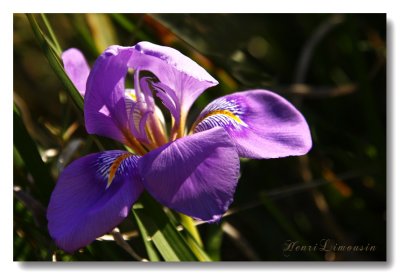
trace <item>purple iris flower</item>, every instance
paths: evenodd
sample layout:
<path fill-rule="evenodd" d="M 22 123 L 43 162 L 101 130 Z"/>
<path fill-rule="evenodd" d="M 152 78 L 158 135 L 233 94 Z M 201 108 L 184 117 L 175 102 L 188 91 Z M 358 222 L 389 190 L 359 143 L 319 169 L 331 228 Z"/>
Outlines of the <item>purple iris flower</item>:
<path fill-rule="evenodd" d="M 96 238 L 110 231 L 126 218 L 132 206 L 144 189 L 163 205 L 197 219 L 210 222 L 218 221 L 232 203 L 240 168 L 239 157 L 250 158 L 275 158 L 302 155 L 309 151 L 312 143 L 309 128 L 303 116 L 288 101 L 276 94 L 265 90 L 253 90 L 235 93 L 214 100 L 203 110 L 190 128 L 185 128 L 189 110 L 195 100 L 206 89 L 219 83 L 195 62 L 175 49 L 146 42 L 141 42 L 132 47 L 111 46 L 97 59 L 91 71 L 81 51 L 70 49 L 63 53 L 62 59 L 67 73 L 84 99 L 85 126 L 89 134 L 96 134 L 117 140 L 136 152 L 114 150 L 91 154 L 76 160 L 64 169 L 59 178 L 51 197 L 47 214 L 49 231 L 58 246 L 69 253 L 90 244 Z M 164 113 L 171 113 L 167 120 Z"/>

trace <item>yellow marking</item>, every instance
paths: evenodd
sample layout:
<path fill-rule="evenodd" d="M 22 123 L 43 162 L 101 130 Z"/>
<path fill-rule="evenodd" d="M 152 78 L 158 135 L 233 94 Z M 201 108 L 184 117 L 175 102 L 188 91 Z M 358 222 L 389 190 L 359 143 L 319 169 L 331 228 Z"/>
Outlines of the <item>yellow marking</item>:
<path fill-rule="evenodd" d="M 136 94 L 132 92 L 128 92 L 130 93 L 127 93 L 129 97 L 131 97 L 133 100 L 134 101 L 136 102 L 137 100 Z"/>
<path fill-rule="evenodd" d="M 115 160 L 110 167 L 109 173 L 108 180 L 107 184 L 106 189 L 108 189 L 112 182 L 118 169 L 120 165 L 124 160 L 132 155 L 131 153 L 125 153 L 116 158 Z"/>
<path fill-rule="evenodd" d="M 192 133 L 199 123 L 209 117 L 215 115 L 224 115 L 230 118 L 231 118 L 240 124 L 246 126 L 247 128 L 247 124 L 241 120 L 238 116 L 231 112 L 227 110 L 215 110 L 208 113 L 194 122 L 190 130 L 190 133 Z"/>
<path fill-rule="evenodd" d="M 126 145 L 127 145 L 137 154 L 143 155 L 147 153 L 147 152 L 143 147 L 141 143 L 135 138 L 127 128 L 120 128 L 120 129 L 124 136 L 126 140 Z"/>
<path fill-rule="evenodd" d="M 240 124 L 245 125 L 246 125 L 238 116 L 231 112 L 227 110 L 215 110 L 206 114 L 201 120 L 204 120 L 209 117 L 215 115 L 224 115 L 231 118 Z"/>

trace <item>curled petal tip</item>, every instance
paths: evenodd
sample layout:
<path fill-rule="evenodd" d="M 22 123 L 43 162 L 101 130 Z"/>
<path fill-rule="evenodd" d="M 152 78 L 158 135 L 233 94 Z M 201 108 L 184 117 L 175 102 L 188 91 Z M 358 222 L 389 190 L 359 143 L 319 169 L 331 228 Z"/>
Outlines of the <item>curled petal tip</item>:
<path fill-rule="evenodd" d="M 134 53 L 130 62 L 130 66 L 134 68 L 139 67 L 143 70 L 148 70 L 155 74 L 162 83 L 166 85 L 175 92 L 180 101 L 183 111 L 188 111 L 190 107 L 197 97 L 205 90 L 210 87 L 217 85 L 218 81 L 214 78 L 203 68 L 194 61 L 177 50 L 166 46 L 157 45 L 149 42 L 143 41 L 135 45 L 136 55 Z"/>

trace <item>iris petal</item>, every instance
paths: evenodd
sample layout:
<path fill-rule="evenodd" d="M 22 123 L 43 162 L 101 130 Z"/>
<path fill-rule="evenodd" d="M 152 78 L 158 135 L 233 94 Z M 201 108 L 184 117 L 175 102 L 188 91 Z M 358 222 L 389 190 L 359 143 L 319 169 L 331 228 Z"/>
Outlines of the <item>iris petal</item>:
<path fill-rule="evenodd" d="M 131 113 L 127 111 L 133 108 L 126 106 L 125 79 L 129 68 L 134 70 L 134 83 L 136 92 L 139 96 L 138 101 L 143 97 L 145 105 L 140 105 L 140 116 L 146 121 L 146 113 L 155 111 L 154 100 L 150 86 L 156 90 L 158 95 L 170 111 L 176 122 L 174 126 L 178 128 L 178 123 L 185 118 L 190 107 L 198 96 L 207 88 L 219 83 L 200 66 L 192 60 L 175 49 L 157 45 L 147 42 L 141 42 L 132 47 L 111 46 L 97 59 L 87 81 L 84 111 L 87 131 L 91 134 L 97 134 L 111 138 L 137 149 L 135 138 L 148 144 L 148 140 L 140 129 L 133 129 Z M 146 76 L 146 71 L 156 76 L 154 80 Z M 139 77 L 139 72 L 144 72 L 144 77 Z M 136 117 L 136 121 L 141 121 L 141 118 Z"/>
<path fill-rule="evenodd" d="M 89 66 L 83 54 L 77 49 L 72 48 L 63 52 L 61 57 L 63 62 L 65 71 L 81 95 L 84 96 L 86 89 L 86 84 L 88 76 L 89 76 L 90 70 Z"/>
<path fill-rule="evenodd" d="M 149 42 L 141 42 L 135 45 L 135 51 L 130 61 L 130 67 L 134 68 L 138 68 L 152 72 L 161 82 L 175 92 L 176 96 L 179 98 L 182 109 L 182 112 L 186 113 L 199 95 L 207 88 L 217 85 L 219 83 L 200 66 L 195 62 L 175 49 L 169 47 L 156 45 Z"/>
<path fill-rule="evenodd" d="M 174 132 L 179 126 L 181 114 L 180 110 L 181 110 L 180 104 L 179 100 L 174 92 L 167 86 L 160 82 L 153 84 L 153 86 L 157 92 L 156 94 L 158 98 L 160 98 L 165 107 L 170 111 L 171 115 L 174 119 L 174 128 L 170 131 Z"/>
<path fill-rule="evenodd" d="M 137 172 L 138 157 L 124 151 L 107 151 L 100 153 L 92 154 L 79 159 L 67 166 L 59 178 L 51 197 L 47 212 L 48 226 L 50 234 L 60 248 L 71 253 L 82 247 L 86 246 L 98 237 L 110 231 L 127 217 L 131 207 L 143 190 L 143 186 Z"/>
<path fill-rule="evenodd" d="M 225 130 L 219 127 L 210 130 L 182 138 L 152 151 L 139 160 L 139 170 L 143 178 L 146 190 L 161 203 L 177 211 L 198 219 L 208 221 L 216 221 L 225 213 L 232 201 L 239 174 L 239 159 L 234 145 Z"/>
<path fill-rule="evenodd" d="M 87 89 L 84 100 L 84 105 L 85 123 L 88 133 L 92 134 L 96 134 L 117 140 L 125 144 L 129 143 L 131 132 L 129 128 L 129 124 L 125 97 L 125 79 L 128 69 L 127 65 L 132 53 L 132 48 L 128 48 L 117 46 L 111 46 L 97 59 L 89 76 L 87 83 Z"/>
<path fill-rule="evenodd" d="M 224 128 L 236 144 L 240 156 L 250 158 L 275 158 L 300 155 L 306 154 L 310 149 L 312 145 L 310 131 L 307 122 L 298 110 L 289 102 L 277 94 L 264 90 L 252 90 L 245 92 L 240 92 L 228 95 L 215 100 L 208 105 L 199 116 L 194 125 L 194 132 L 199 132 L 219 126 Z"/>

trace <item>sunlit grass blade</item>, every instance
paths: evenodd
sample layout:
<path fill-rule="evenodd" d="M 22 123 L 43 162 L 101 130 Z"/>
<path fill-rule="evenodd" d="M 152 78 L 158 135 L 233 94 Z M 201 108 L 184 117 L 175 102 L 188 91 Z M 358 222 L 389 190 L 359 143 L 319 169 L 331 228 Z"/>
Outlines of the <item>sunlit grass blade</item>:
<path fill-rule="evenodd" d="M 188 245 L 195 255 L 199 261 L 212 261 L 211 259 L 203 247 L 203 243 L 194 220 L 190 217 L 181 213 L 177 213 L 169 209 L 166 213 L 169 219 L 174 225 L 176 228 L 180 227 L 184 230 L 180 231 L 182 235 L 185 239 Z"/>
<path fill-rule="evenodd" d="M 95 44 L 95 42 L 92 37 L 91 32 L 87 23 L 84 16 L 79 15 L 77 14 L 73 14 L 75 15 L 71 15 L 71 23 L 76 34 L 82 46 L 86 51 L 84 52 L 89 56 L 96 57 L 99 53 Z"/>
<path fill-rule="evenodd" d="M 199 261 L 204 262 L 208 262 L 212 261 L 208 254 L 204 249 L 203 245 L 203 241 L 202 241 L 195 222 L 192 218 L 181 213 L 177 213 L 170 209 L 165 209 L 165 213 L 170 221 L 174 226 L 175 228 L 179 228 L 178 230 L 182 235 L 190 248 Z"/>
<path fill-rule="evenodd" d="M 145 243 L 149 238 L 153 243 L 165 261 L 197 261 L 195 254 L 190 248 L 188 244 L 162 209 L 163 208 L 146 193 L 142 195 L 140 202 L 142 203 L 143 207 L 137 205 L 133 207 L 133 212 L 138 223 L 143 225 L 140 229 L 144 237 Z M 148 248 L 147 244 L 145 248 Z"/>
<path fill-rule="evenodd" d="M 57 54 L 56 50 L 54 49 L 56 46 L 51 44 L 47 36 L 43 32 L 40 28 L 33 14 L 27 14 L 27 17 L 30 23 L 36 39 L 43 51 L 49 63 L 53 70 L 62 82 L 69 93 L 74 102 L 80 110 L 83 110 L 83 99 L 66 73 L 61 62 L 60 58 Z"/>
<path fill-rule="evenodd" d="M 142 236 L 143 241 L 148 255 L 149 260 L 153 262 L 158 261 L 160 261 L 160 259 L 156 248 L 155 247 L 150 235 L 144 224 L 148 224 L 151 222 L 145 220 L 149 218 L 141 214 L 143 206 L 139 203 L 138 203 L 134 205 L 133 212 L 135 218 Z"/>
<path fill-rule="evenodd" d="M 186 215 L 182 214 L 179 215 L 181 223 L 186 230 L 187 230 L 193 239 L 194 240 L 196 241 L 199 246 L 199 247 L 203 247 L 203 245 L 200 234 L 199 233 L 193 219 L 190 217 Z"/>
<path fill-rule="evenodd" d="M 199 244 L 190 233 L 187 237 L 186 239 L 188 244 L 192 251 L 199 261 L 205 262 L 209 262 L 212 261 L 212 260 Z"/>
<path fill-rule="evenodd" d="M 115 32 L 113 25 L 110 19 L 107 15 L 103 14 L 86 14 L 87 23 L 90 29 L 91 33 L 92 40 L 94 41 L 97 51 L 99 54 L 105 50 L 105 49 L 111 45 L 118 44 L 117 38 Z"/>

